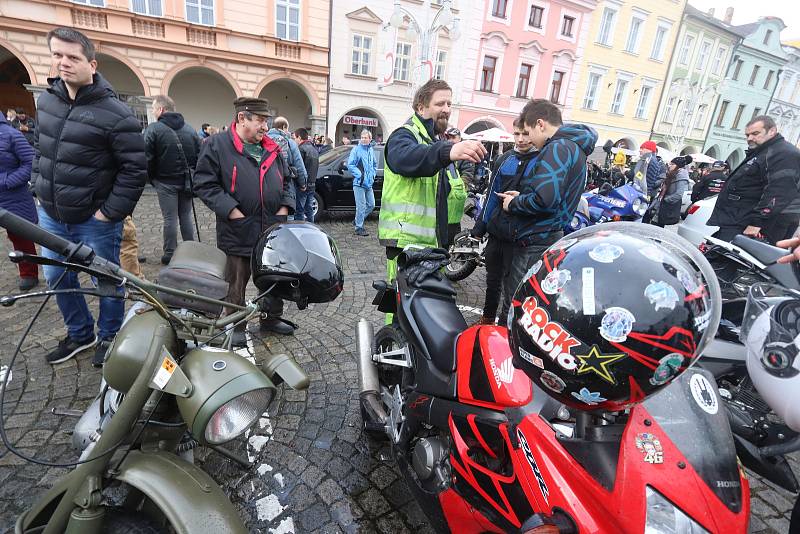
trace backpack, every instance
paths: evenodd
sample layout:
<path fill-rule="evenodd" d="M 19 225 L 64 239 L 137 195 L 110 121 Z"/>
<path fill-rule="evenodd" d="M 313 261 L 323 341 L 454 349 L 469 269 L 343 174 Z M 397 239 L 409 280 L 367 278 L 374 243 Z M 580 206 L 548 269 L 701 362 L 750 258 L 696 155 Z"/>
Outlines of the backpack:
<path fill-rule="evenodd" d="M 283 175 L 295 180 L 299 177 L 295 166 L 292 165 L 290 161 L 291 156 L 289 142 L 283 135 L 278 135 L 274 137 L 270 136 L 280 149 L 280 154 L 283 170 Z"/>

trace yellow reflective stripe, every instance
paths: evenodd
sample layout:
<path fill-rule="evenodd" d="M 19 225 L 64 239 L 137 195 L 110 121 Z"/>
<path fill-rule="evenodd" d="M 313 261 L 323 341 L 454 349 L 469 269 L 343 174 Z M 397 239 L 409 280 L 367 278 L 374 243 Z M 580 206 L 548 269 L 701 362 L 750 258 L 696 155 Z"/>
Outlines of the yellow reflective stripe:
<path fill-rule="evenodd" d="M 388 210 L 391 212 L 410 214 L 421 216 L 436 217 L 436 207 L 428 207 L 418 204 L 393 202 L 391 203 L 381 203 L 381 210 Z"/>
<path fill-rule="evenodd" d="M 395 220 L 381 220 L 379 223 L 382 228 L 388 230 L 396 230 L 424 237 L 436 238 L 435 228 L 432 228 Z"/>

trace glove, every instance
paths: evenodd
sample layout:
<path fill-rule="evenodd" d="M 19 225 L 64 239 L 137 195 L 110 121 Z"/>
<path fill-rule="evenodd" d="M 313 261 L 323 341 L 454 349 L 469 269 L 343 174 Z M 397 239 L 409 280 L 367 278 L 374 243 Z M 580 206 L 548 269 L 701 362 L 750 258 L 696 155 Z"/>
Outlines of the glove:
<path fill-rule="evenodd" d="M 469 234 L 472 238 L 478 239 L 482 239 L 486 232 L 486 224 L 481 220 L 477 221 L 472 229 L 470 229 Z"/>
<path fill-rule="evenodd" d="M 404 251 L 398 258 L 398 265 L 404 272 L 409 282 L 413 284 L 417 284 L 430 276 L 442 281 L 440 269 L 449 263 L 449 256 L 445 250 L 440 248 L 434 249 L 427 248 L 425 249 L 409 249 Z"/>

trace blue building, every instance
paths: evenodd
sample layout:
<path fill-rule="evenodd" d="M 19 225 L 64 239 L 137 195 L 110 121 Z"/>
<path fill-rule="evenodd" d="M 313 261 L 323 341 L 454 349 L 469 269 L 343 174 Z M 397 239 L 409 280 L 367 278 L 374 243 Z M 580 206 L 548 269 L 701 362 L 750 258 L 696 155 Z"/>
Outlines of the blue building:
<path fill-rule="evenodd" d="M 744 134 L 745 125 L 755 116 L 765 114 L 777 85 L 780 71 L 789 59 L 781 47 L 780 32 L 786 27 L 781 19 L 776 17 L 761 17 L 758 22 L 737 26 L 731 26 L 731 30 L 741 36 L 742 40 L 736 47 L 712 117 L 710 129 L 702 151 L 712 157 L 725 160 L 734 168 L 744 160 L 747 145 Z"/>

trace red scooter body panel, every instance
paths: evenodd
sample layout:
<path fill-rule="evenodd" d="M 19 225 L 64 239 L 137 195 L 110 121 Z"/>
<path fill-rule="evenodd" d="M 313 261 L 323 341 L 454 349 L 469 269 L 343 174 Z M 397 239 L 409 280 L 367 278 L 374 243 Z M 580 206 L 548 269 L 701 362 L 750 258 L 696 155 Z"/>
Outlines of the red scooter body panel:
<path fill-rule="evenodd" d="M 747 532 L 749 516 L 749 489 L 746 479 L 739 474 L 742 487 L 742 507 L 739 513 L 733 513 L 710 489 L 664 432 L 640 404 L 633 408 L 622 440 L 616 478 L 612 491 L 608 491 L 589 475 L 559 443 L 552 428 L 536 415 L 528 416 L 517 428 L 521 446 L 515 455 L 515 470 L 521 469 L 535 493 L 537 510 L 549 513 L 555 506 L 567 511 L 581 528 L 581 532 L 594 533 L 640 533 L 644 531 L 646 519 L 646 486 L 651 486 L 699 524 L 712 533 Z M 636 446 L 636 437 L 647 433 L 659 441 L 663 452 L 663 463 L 648 463 L 645 459 L 650 452 L 643 452 Z M 532 459 L 528 459 L 523 441 L 527 443 Z"/>
<path fill-rule="evenodd" d="M 457 342 L 457 393 L 459 402 L 502 411 L 505 407 L 517 407 L 526 405 L 532 398 L 532 387 L 530 379 L 520 370 L 512 365 L 512 354 L 508 341 L 506 327 L 485 325 L 471 327 L 461 333 Z"/>

